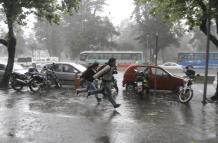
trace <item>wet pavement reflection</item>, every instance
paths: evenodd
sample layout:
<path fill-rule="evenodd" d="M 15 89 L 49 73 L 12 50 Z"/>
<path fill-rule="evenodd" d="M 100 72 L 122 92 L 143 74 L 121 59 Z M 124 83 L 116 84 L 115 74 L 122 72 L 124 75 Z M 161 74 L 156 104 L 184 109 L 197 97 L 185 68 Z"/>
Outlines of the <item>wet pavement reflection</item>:
<path fill-rule="evenodd" d="M 118 78 L 120 92 L 116 98 L 117 102 L 122 104 L 121 107 L 115 110 L 107 99 L 98 104 L 94 96 L 87 98 L 85 94 L 75 95 L 73 88 L 65 87 L 62 89 L 53 89 L 40 94 L 33 94 L 27 88 L 21 92 L 17 92 L 11 89 L 7 90 L 0 90 L 0 142 L 5 143 L 80 143 L 166 143 L 213 143 L 217 143 L 218 137 L 218 103 L 209 103 L 205 105 L 201 104 L 203 89 L 203 84 L 194 84 L 194 96 L 188 105 L 179 103 L 176 97 L 173 93 L 163 92 L 152 93 L 143 97 L 139 97 L 133 93 L 127 94 L 123 88 L 121 83 L 122 79 L 122 73 L 119 73 L 116 78 Z M 215 91 L 213 85 L 208 85 L 208 97 L 212 96 Z"/>

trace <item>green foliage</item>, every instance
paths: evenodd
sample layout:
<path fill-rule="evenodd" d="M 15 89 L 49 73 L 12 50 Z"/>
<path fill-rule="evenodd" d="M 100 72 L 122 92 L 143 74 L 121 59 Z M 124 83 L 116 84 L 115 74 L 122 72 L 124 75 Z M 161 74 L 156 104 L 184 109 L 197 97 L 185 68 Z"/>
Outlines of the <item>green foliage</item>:
<path fill-rule="evenodd" d="M 1 10 L 5 13 L 6 17 L 7 17 L 6 22 L 11 21 L 12 23 L 16 22 L 21 25 L 27 24 L 25 22 L 26 17 L 30 14 L 33 14 L 42 19 L 46 19 L 51 23 L 58 23 L 60 20 L 60 14 L 64 12 L 73 13 L 73 11 L 78 9 L 78 5 L 80 1 L 81 0 L 0 0 L 0 5 L 2 5 L 2 9 Z"/>
<path fill-rule="evenodd" d="M 135 39 L 142 43 L 143 43 L 144 47 L 153 48 L 156 46 L 156 42 L 155 38 L 156 33 L 158 33 L 158 46 L 158 51 L 167 47 L 171 44 L 178 44 L 178 42 L 175 35 L 176 33 L 178 37 L 178 35 L 175 30 L 173 32 L 173 27 L 174 25 L 170 22 L 164 22 L 161 18 L 162 15 L 163 17 L 163 14 L 152 13 L 149 13 L 149 11 L 151 7 L 150 3 L 143 4 L 141 3 L 136 3 L 136 6 L 134 11 L 134 15 L 137 23 L 138 31 L 142 32 L 140 33 L 139 33 L 137 37 Z M 146 45 L 149 44 L 149 46 Z"/>
<path fill-rule="evenodd" d="M 207 21 L 209 17 L 212 22 L 212 23 L 216 28 L 216 33 L 212 33 L 210 32 L 209 38 L 212 43 L 218 48 L 218 41 L 217 37 L 218 31 L 218 1 L 216 0 L 210 0 L 211 3 L 209 7 L 209 0 L 135 0 L 135 2 L 141 4 L 145 4 L 149 3 L 153 6 L 152 7 L 150 12 L 154 14 L 159 13 L 161 13 L 163 18 L 168 21 L 175 22 L 183 22 L 185 21 L 186 26 L 188 26 L 191 31 L 194 27 L 198 27 L 206 36 L 208 32 Z M 208 8 L 211 7 L 211 9 Z"/>
<path fill-rule="evenodd" d="M 208 4 L 208 0 L 135 0 L 136 3 L 146 4 L 147 3 L 152 3 L 152 8 L 150 12 L 154 14 L 157 13 L 162 13 L 163 15 L 164 20 L 172 21 L 173 22 L 177 22 L 180 20 L 184 20 L 186 21 L 186 25 L 191 29 L 196 26 L 201 26 L 202 22 L 203 19 L 207 18 Z M 217 13 L 218 8 L 218 4 L 217 0 L 211 0 L 212 6 L 211 17 L 215 19 L 217 18 L 218 12 Z"/>
<path fill-rule="evenodd" d="M 105 4 L 105 0 L 82 0 L 78 10 L 74 15 L 70 16 L 63 16 L 62 22 L 59 26 L 53 25 L 51 26 L 47 23 L 38 21 L 35 26 L 37 40 L 45 47 L 48 49 L 51 56 L 59 56 L 64 53 L 73 59 L 76 56 L 78 56 L 80 51 L 87 50 L 102 50 L 109 47 L 115 47 L 116 43 L 113 41 L 111 41 L 111 37 L 119 34 L 113 25 L 107 17 L 102 17 L 98 15 L 102 10 Z M 41 40 L 45 38 L 47 40 Z"/>

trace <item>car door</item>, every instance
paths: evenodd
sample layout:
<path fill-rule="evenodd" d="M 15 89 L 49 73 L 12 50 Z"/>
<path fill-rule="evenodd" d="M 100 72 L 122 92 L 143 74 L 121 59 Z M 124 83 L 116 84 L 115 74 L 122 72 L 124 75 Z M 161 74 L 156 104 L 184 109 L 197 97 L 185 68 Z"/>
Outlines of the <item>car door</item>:
<path fill-rule="evenodd" d="M 62 84 L 71 85 L 75 84 L 74 83 L 75 78 L 77 73 L 78 73 L 78 70 L 73 67 L 72 65 L 68 64 L 58 64 L 59 66 L 58 65 L 59 70 L 57 71 L 56 72 L 56 73 L 58 77 L 60 81 L 61 79 Z"/>
<path fill-rule="evenodd" d="M 170 78 L 171 80 L 171 76 L 166 71 L 161 68 L 157 67 L 152 67 L 151 69 L 151 73 L 149 75 L 149 79 L 150 85 L 152 89 L 163 90 L 170 90 L 172 85 L 171 86 Z"/>

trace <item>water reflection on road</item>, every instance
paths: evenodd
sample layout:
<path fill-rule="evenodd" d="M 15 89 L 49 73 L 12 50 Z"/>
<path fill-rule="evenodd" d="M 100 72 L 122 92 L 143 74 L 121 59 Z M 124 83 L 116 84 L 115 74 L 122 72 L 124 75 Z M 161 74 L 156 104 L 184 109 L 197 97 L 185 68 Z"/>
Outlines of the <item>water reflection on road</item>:
<path fill-rule="evenodd" d="M 118 103 L 122 104 L 120 108 L 114 110 L 111 104 L 107 100 L 103 100 L 99 105 L 94 96 L 88 98 L 84 95 L 76 96 L 75 91 L 71 88 L 66 88 L 59 90 L 51 90 L 42 94 L 33 94 L 27 89 L 21 92 L 16 92 L 12 90 L 0 91 L 0 138 L 1 142 L 16 142 L 21 143 L 25 142 L 42 143 L 54 142 L 57 143 L 67 143 L 71 142 L 80 143 L 145 143 L 172 143 L 213 142 L 217 142 L 218 138 L 218 104 L 214 103 L 209 103 L 204 106 L 201 102 L 202 98 L 202 84 L 194 84 L 195 95 L 189 104 L 182 104 L 178 102 L 176 96 L 171 93 L 166 93 L 160 92 L 151 94 L 142 98 L 134 94 L 127 94 L 121 89 L 116 99 Z M 119 88 L 122 89 L 122 73 L 117 74 Z M 211 96 L 215 90 L 211 84 L 208 88 L 208 96 Z"/>

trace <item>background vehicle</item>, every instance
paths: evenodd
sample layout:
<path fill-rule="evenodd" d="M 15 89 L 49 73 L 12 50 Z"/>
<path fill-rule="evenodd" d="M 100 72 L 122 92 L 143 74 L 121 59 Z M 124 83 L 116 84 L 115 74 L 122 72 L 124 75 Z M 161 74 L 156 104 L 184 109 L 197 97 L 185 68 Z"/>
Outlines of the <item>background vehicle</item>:
<path fill-rule="evenodd" d="M 42 64 L 54 62 L 58 62 L 59 60 L 59 58 L 57 57 L 18 57 L 16 62 L 21 65 L 25 67 L 28 67 L 32 65 L 32 63 Z"/>
<path fill-rule="evenodd" d="M 216 90 L 217 86 L 217 77 L 218 73 L 217 73 L 214 79 L 213 84 L 213 85 Z"/>
<path fill-rule="evenodd" d="M 168 62 L 164 63 L 160 65 L 158 65 L 164 69 L 174 69 L 183 70 L 183 69 L 182 65 L 176 64 L 178 63 L 171 62 Z"/>
<path fill-rule="evenodd" d="M 80 60 L 85 62 L 89 64 L 91 64 L 97 61 L 98 63 L 103 64 L 107 62 L 109 58 L 113 57 L 117 59 L 117 66 L 120 67 L 127 67 L 132 64 L 138 63 L 139 64 L 143 64 L 144 62 L 144 55 L 142 51 L 85 51 L 80 53 Z"/>
<path fill-rule="evenodd" d="M 31 90 L 30 84 L 32 79 L 32 77 L 35 73 L 28 72 L 24 74 L 16 73 L 18 72 L 13 72 L 11 75 L 10 79 L 11 85 L 11 86 L 14 90 L 18 91 L 22 90 L 24 86 L 28 86 Z"/>
<path fill-rule="evenodd" d="M 184 78 L 172 75 L 172 74 L 162 68 L 158 66 L 148 65 L 130 65 L 124 73 L 123 81 L 123 85 L 124 87 L 125 85 L 126 89 L 130 86 L 134 86 L 134 82 L 136 81 L 136 74 L 135 70 L 142 71 L 144 71 L 147 76 L 149 89 L 158 90 L 165 90 L 178 91 L 181 86 L 183 86 L 184 80 Z"/>
<path fill-rule="evenodd" d="M 126 90 L 128 93 L 129 88 L 131 88 L 135 89 L 136 85 L 135 82 L 137 83 L 137 72 L 135 71 L 144 71 L 144 74 L 148 77 L 146 78 L 148 81 L 148 87 L 150 91 L 150 89 L 157 90 L 170 90 L 174 92 L 176 92 L 176 94 L 178 98 L 181 103 L 186 103 L 190 101 L 192 99 L 193 95 L 193 90 L 191 86 L 193 82 L 193 80 L 191 76 L 185 79 L 185 78 L 175 76 L 169 73 L 169 72 L 158 66 L 154 66 L 150 65 L 146 66 L 147 65 L 132 65 L 125 71 L 123 81 L 123 86 L 126 86 Z"/>
<path fill-rule="evenodd" d="M 54 71 L 57 77 L 60 81 L 62 84 L 63 85 L 73 85 L 76 78 L 81 75 L 81 73 L 85 71 L 86 69 L 87 68 L 82 65 L 76 63 L 70 62 L 58 62 L 54 64 L 56 65 L 55 66 Z M 44 65 L 42 69 L 47 66 L 48 66 L 48 67 L 52 65 L 53 64 L 48 64 Z"/>
<path fill-rule="evenodd" d="M 193 68 L 203 68 L 205 67 L 206 53 L 204 52 L 179 52 L 178 55 L 177 64 L 184 66 L 191 65 L 195 67 Z M 210 68 L 217 67 L 218 65 L 218 52 L 210 52 L 209 55 L 209 59 L 208 63 Z"/>
<path fill-rule="evenodd" d="M 22 74 L 26 73 L 28 70 L 23 68 L 22 66 L 16 63 L 14 63 L 13 72 L 16 72 Z M 0 80 L 1 80 L 4 74 L 6 66 L 7 63 L 0 63 Z"/>

